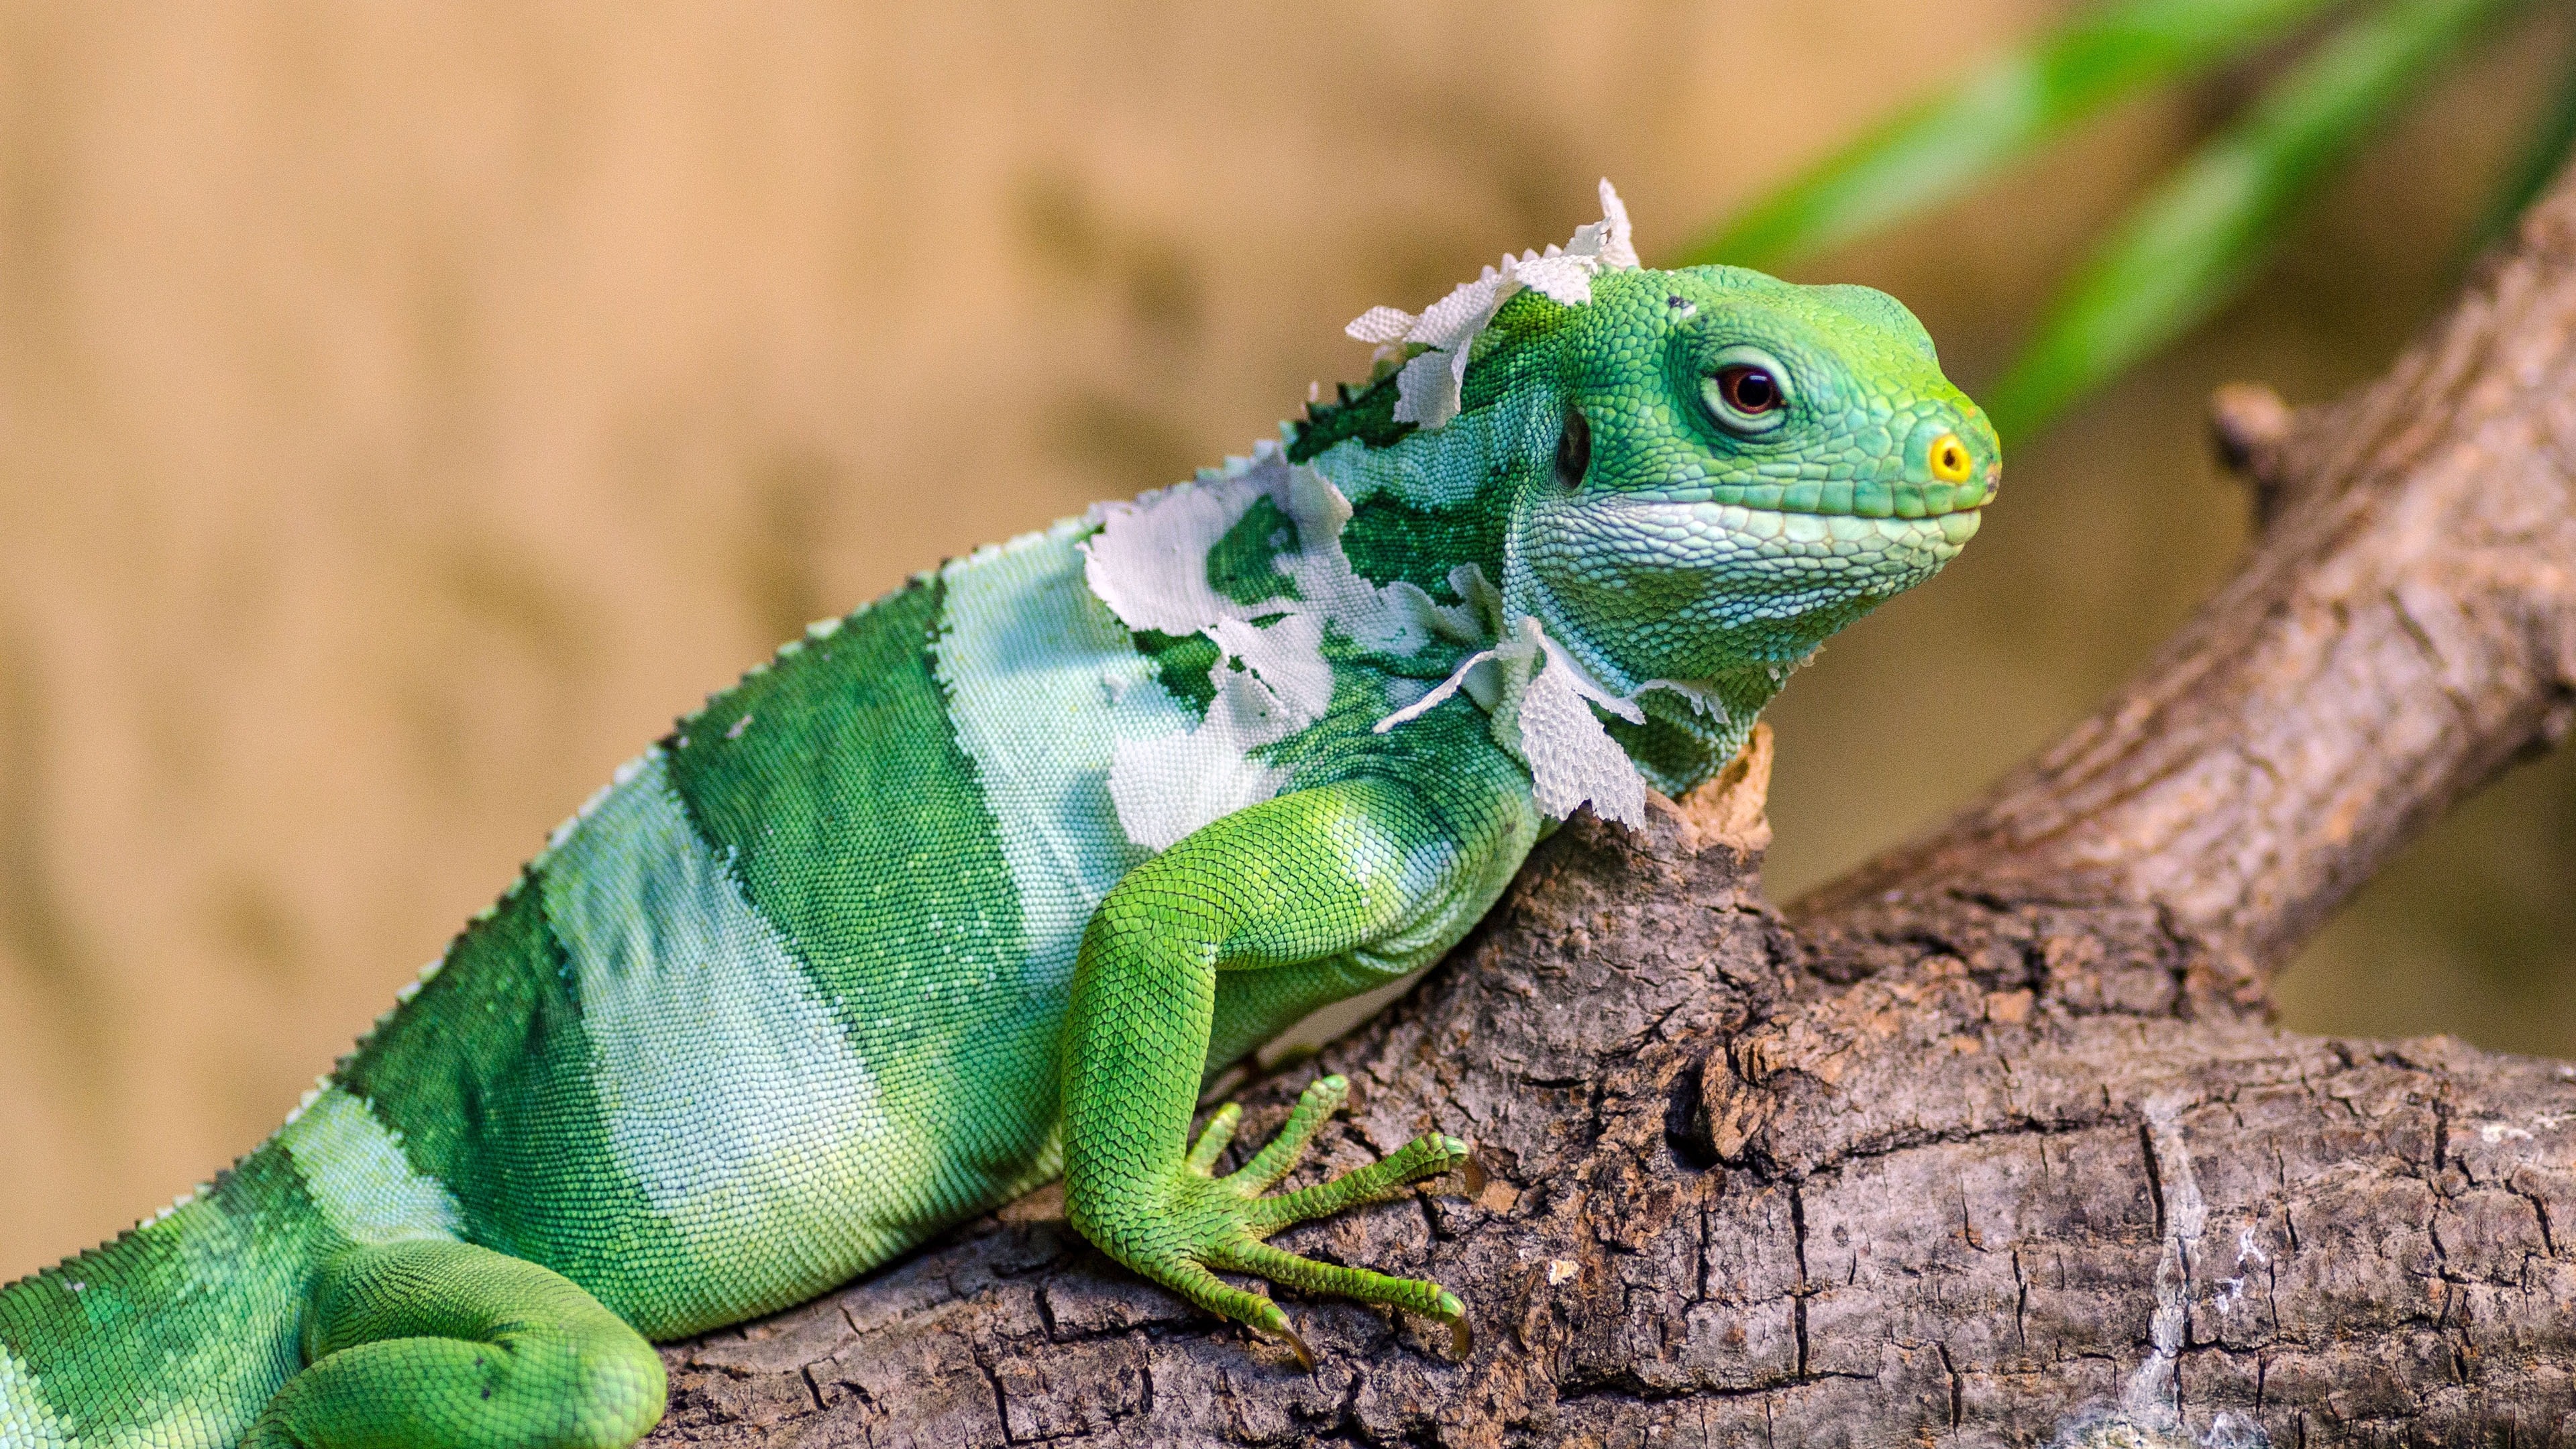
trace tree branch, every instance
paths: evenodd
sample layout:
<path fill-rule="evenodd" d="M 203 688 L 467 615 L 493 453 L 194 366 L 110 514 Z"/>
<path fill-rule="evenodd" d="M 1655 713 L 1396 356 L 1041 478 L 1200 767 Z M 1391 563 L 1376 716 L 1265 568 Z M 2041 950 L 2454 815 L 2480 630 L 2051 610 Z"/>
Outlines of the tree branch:
<path fill-rule="evenodd" d="M 2486 1055 L 2441 1039 L 2389 1046 L 2298 1038 L 2263 1027 L 2264 978 L 2390 851 L 2512 758 L 2565 732 L 2576 694 L 2576 195 L 2563 188 L 2526 221 L 2520 243 L 2386 379 L 2335 405 L 2286 418 L 2221 413 L 2265 487 L 2268 528 L 2241 573 L 2105 708 L 1946 826 L 1781 915 L 1757 891 L 1767 736 L 1724 778 L 1633 834 L 1579 819 L 1538 852 L 1502 908 L 1404 1003 L 1322 1054 L 1358 1091 L 1298 1183 L 1358 1164 L 1437 1124 L 1471 1139 L 1487 1178 L 1474 1198 L 1424 1193 L 1283 1234 L 1292 1251 L 1438 1278 L 1467 1298 L 1480 1336 L 1463 1363 L 1435 1328 L 1331 1300 L 1292 1307 L 1323 1362 L 1317 1373 L 1121 1273 L 1071 1235 L 1047 1191 L 846 1290 L 767 1322 L 670 1349 L 675 1403 L 658 1441 L 919 1445 L 1430 1442 L 1466 1444 L 2041 1442 L 2568 1442 L 2576 1427 L 2576 1066 Z M 1249 1092 L 1245 1144 L 1283 1121 L 1302 1069 Z"/>

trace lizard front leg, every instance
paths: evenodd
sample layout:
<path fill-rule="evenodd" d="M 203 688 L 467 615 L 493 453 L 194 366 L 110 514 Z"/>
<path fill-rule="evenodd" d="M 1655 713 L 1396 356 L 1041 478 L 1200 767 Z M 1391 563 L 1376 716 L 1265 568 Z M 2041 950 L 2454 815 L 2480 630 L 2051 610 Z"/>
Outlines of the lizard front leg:
<path fill-rule="evenodd" d="M 1286 1226 L 1389 1195 L 1464 1164 L 1468 1148 L 1455 1137 L 1429 1133 L 1380 1162 L 1299 1192 L 1268 1198 L 1348 1091 L 1338 1076 L 1310 1085 L 1282 1133 L 1235 1174 L 1215 1176 L 1214 1165 L 1232 1133 L 1235 1111 L 1220 1111 L 1194 1149 L 1187 1137 L 1206 1062 L 1219 971 L 1289 971 L 1392 945 L 1406 958 L 1436 954 L 1481 913 L 1529 840 L 1511 800 L 1481 801 L 1462 828 L 1410 786 L 1386 779 L 1356 778 L 1282 796 L 1211 823 L 1127 875 L 1096 910 L 1080 950 L 1063 1047 L 1066 1209 L 1072 1225 L 1114 1258 L 1206 1309 L 1288 1339 L 1307 1363 L 1312 1359 L 1276 1302 L 1225 1284 L 1212 1269 L 1251 1274 L 1283 1285 L 1399 1307 L 1451 1323 L 1464 1350 L 1467 1318 L 1462 1301 L 1436 1284 L 1318 1262 L 1270 1247 L 1264 1239 Z M 1497 872 L 1495 854 L 1517 845 Z"/>

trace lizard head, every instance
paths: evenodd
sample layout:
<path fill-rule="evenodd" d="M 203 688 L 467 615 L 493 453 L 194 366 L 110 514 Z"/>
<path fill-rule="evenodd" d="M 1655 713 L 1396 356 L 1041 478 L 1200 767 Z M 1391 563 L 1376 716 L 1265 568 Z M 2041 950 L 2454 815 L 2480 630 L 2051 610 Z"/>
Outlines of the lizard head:
<path fill-rule="evenodd" d="M 1973 534 L 1999 483 L 1999 442 L 1981 410 L 1943 377 L 1927 330 L 1893 297 L 1861 286 L 1798 286 L 1731 266 L 1655 272 L 1638 265 L 1623 204 L 1604 180 L 1602 221 L 1579 228 L 1565 246 L 1507 256 L 1418 315 L 1378 306 L 1350 323 L 1348 336 L 1378 345 L 1379 376 L 1286 430 L 1285 463 L 1311 464 L 1348 502 L 1334 519 L 1351 566 L 1371 583 L 1446 584 L 1485 611 L 1498 638 L 1443 684 L 1473 689 L 1472 669 L 1509 663 L 1525 696 L 1496 726 L 1518 731 L 1545 800 L 1570 808 L 1617 771 L 1596 771 L 1594 716 L 1647 781 L 1674 794 L 1723 767 L 1790 672 L 1835 631 L 1939 570 Z M 1552 739 L 1531 749 L 1529 701 Z"/>
<path fill-rule="evenodd" d="M 1551 361 L 1560 402 L 1551 466 L 1525 472 L 1506 538 L 1504 596 L 1511 614 L 1531 613 L 1613 691 L 1627 692 L 1656 679 L 1698 683 L 1725 697 L 1741 719 L 1830 634 L 1937 571 L 1972 535 L 1999 482 L 1999 442 L 1980 409 L 1942 376 L 1929 334 L 1894 297 L 1860 286 L 1796 286 L 1742 268 L 1702 267 L 1679 271 L 1616 270 L 1594 279 L 1591 305 L 1569 310 Z"/>

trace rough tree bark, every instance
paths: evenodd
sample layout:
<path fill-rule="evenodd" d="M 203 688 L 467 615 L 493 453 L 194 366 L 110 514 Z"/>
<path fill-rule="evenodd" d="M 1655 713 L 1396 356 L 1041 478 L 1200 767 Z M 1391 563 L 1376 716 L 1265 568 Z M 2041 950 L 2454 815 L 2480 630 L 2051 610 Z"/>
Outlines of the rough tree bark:
<path fill-rule="evenodd" d="M 1377 1444 L 2576 1442 L 2576 1066 L 2484 1054 L 2443 1038 L 2391 1044 L 2294 1037 L 2267 1027 L 2267 975 L 2398 845 L 2517 756 L 2554 742 L 2576 712 L 2576 188 L 2561 187 L 2448 316 L 2378 384 L 2297 415 L 2257 389 L 2221 395 L 2220 441 L 2253 475 L 2264 532 L 2241 573 L 2103 709 L 1941 829 L 1783 914 L 1758 894 L 1764 750 L 1636 835 L 1580 819 L 1541 851 L 1486 927 L 1398 1007 L 1322 1055 L 1357 1083 L 1356 1108 L 1301 1180 L 1355 1165 L 1438 1123 L 1473 1140 L 1487 1179 L 1474 1197 L 1423 1193 L 1290 1234 L 1296 1251 L 1437 1278 L 1466 1297 L 1480 1332 L 1464 1362 L 1438 1331 L 1345 1303 L 1298 1303 L 1317 1372 L 1130 1279 L 1070 1234 L 1049 1191 L 812 1306 L 668 1351 L 675 1402 L 656 1442 L 825 1445 L 1373 1443 Z M 1311 1067 L 1252 1087 L 1243 1143 L 1263 1141 Z"/>

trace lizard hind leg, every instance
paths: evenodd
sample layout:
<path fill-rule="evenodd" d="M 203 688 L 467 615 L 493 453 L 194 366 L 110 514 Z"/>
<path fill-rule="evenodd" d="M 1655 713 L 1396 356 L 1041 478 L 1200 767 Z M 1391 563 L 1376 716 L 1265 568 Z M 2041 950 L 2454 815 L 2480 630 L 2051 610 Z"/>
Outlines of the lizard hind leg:
<path fill-rule="evenodd" d="M 311 1289 L 305 1335 L 306 1367 L 287 1381 L 242 1443 L 244 1449 L 622 1449 L 649 1431 L 663 1415 L 666 1371 L 648 1342 L 577 1285 L 542 1266 L 473 1245 L 440 1239 L 355 1248 L 330 1262 Z"/>

